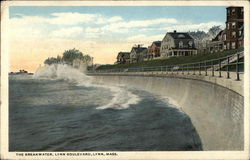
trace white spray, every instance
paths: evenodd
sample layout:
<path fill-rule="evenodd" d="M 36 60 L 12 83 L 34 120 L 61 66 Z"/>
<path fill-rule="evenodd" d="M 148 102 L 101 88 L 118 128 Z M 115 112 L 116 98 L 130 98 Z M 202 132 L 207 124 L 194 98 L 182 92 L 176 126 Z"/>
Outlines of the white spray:
<path fill-rule="evenodd" d="M 118 109 L 125 109 L 129 107 L 133 104 L 137 104 L 140 100 L 140 98 L 136 95 L 129 91 L 123 87 L 119 86 L 112 86 L 94 83 L 94 82 L 91 76 L 88 76 L 79 70 L 65 64 L 56 64 L 52 65 L 46 65 L 42 67 L 39 67 L 33 76 L 33 78 L 37 78 L 37 79 L 41 78 L 52 79 L 61 79 L 67 81 L 71 83 L 74 83 L 79 86 L 93 87 L 106 88 L 110 90 L 112 94 L 113 97 L 108 104 L 107 104 L 97 107 L 97 109 L 105 109 L 109 108 Z"/>

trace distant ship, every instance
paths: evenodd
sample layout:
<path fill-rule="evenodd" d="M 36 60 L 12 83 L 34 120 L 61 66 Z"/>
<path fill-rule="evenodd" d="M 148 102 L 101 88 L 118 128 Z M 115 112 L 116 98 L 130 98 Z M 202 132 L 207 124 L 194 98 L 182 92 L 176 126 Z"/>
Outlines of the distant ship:
<path fill-rule="evenodd" d="M 28 71 L 24 70 L 19 70 L 19 72 L 10 72 L 9 75 L 33 75 L 33 73 L 28 73 Z"/>

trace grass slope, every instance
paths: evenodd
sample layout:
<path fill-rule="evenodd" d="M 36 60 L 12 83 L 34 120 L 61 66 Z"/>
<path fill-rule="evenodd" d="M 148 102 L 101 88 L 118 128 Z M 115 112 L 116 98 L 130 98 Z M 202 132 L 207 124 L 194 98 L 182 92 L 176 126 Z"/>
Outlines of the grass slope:
<path fill-rule="evenodd" d="M 198 62 L 208 60 L 220 58 L 230 55 L 234 54 L 239 51 L 241 51 L 244 49 L 242 48 L 240 49 L 231 50 L 219 52 L 214 53 L 202 54 L 192 56 L 188 56 L 174 57 L 168 58 L 156 59 L 148 61 L 138 62 L 139 63 L 123 64 L 106 65 L 102 65 L 97 68 L 97 70 L 108 69 L 128 68 L 145 67 L 160 66 L 182 64 Z"/>

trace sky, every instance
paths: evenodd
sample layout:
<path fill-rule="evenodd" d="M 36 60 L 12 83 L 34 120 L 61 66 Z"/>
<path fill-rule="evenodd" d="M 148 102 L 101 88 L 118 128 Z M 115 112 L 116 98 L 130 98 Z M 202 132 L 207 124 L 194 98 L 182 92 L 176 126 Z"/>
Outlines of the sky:
<path fill-rule="evenodd" d="M 116 59 L 117 53 L 121 51 L 130 51 L 133 45 L 138 44 L 142 44 L 146 47 L 150 45 L 153 41 L 162 40 L 167 32 L 171 32 L 174 30 L 181 32 L 195 31 L 199 30 L 205 32 L 214 25 L 221 25 L 222 30 L 224 28 L 226 19 L 226 6 L 197 6 L 193 7 L 177 6 L 11 6 L 9 9 L 9 37 L 11 46 L 10 49 L 10 71 L 17 71 L 24 68 L 30 72 L 35 72 L 39 65 L 43 65 L 44 60 L 49 57 L 55 57 L 62 54 L 66 50 L 74 48 L 80 50 L 83 54 L 87 54 L 94 57 L 94 63 L 101 64 L 113 64 Z"/>

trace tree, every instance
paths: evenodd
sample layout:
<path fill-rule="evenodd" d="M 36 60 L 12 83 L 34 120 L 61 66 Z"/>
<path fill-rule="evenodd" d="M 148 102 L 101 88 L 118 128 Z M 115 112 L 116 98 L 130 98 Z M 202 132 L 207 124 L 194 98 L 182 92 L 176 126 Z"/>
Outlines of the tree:
<path fill-rule="evenodd" d="M 217 26 L 213 26 L 213 27 L 209 29 L 208 34 L 213 38 L 223 29 L 219 28 L 222 26 L 219 25 Z"/>
<path fill-rule="evenodd" d="M 63 61 L 71 65 L 72 65 L 74 60 L 78 59 L 85 63 L 89 63 L 91 61 L 91 57 L 88 55 L 84 55 L 81 51 L 77 50 L 74 48 L 75 49 L 66 50 L 63 54 L 63 58 L 62 56 Z"/>
<path fill-rule="evenodd" d="M 48 64 L 48 65 L 61 63 L 62 61 L 62 59 L 58 54 L 57 58 L 51 57 L 52 58 L 47 58 L 44 62 L 44 64 Z"/>
<path fill-rule="evenodd" d="M 204 31 L 198 31 L 200 30 L 196 31 L 190 32 L 188 33 L 196 40 L 201 40 L 205 39 L 207 35 Z"/>
<path fill-rule="evenodd" d="M 64 51 L 62 59 L 63 59 L 63 61 L 67 63 L 72 65 L 74 60 L 77 59 L 82 59 L 83 57 L 82 51 L 81 53 L 78 49 L 77 51 L 74 47 L 74 49 L 72 49 Z"/>
<path fill-rule="evenodd" d="M 73 65 L 73 61 L 76 60 L 80 61 L 87 64 L 93 59 L 88 55 L 84 55 L 81 51 L 77 50 L 74 48 L 75 49 L 65 50 L 62 57 L 58 55 L 56 58 L 52 57 L 51 58 L 47 58 L 44 62 L 44 64 L 48 64 L 48 65 L 61 63 L 64 62 L 70 65 Z"/>
<path fill-rule="evenodd" d="M 88 55 L 85 55 L 81 57 L 81 60 L 86 63 L 89 63 L 92 59 L 93 58 Z"/>

